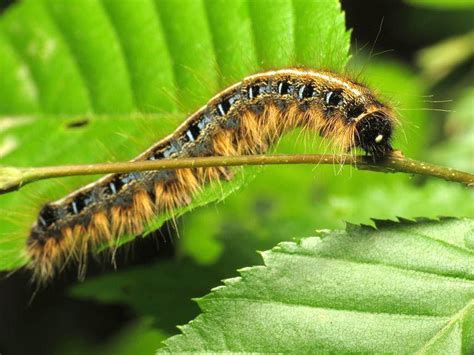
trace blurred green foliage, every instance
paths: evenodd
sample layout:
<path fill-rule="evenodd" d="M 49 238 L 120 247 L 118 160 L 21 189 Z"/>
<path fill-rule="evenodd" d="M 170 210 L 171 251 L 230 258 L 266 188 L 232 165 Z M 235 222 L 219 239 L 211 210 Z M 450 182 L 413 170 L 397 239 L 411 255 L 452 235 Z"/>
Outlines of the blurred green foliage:
<path fill-rule="evenodd" d="M 413 5 L 432 8 L 441 9 L 467 9 L 474 8 L 474 2 L 471 0 L 404 0 Z"/>

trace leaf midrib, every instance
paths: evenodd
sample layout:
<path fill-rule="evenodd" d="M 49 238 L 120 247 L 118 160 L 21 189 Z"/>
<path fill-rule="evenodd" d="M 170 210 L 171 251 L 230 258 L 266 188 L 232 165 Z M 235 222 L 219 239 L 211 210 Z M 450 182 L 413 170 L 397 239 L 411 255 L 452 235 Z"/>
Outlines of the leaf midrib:
<path fill-rule="evenodd" d="M 435 336 L 434 336 L 418 350 L 417 350 L 416 354 L 422 353 L 423 351 L 428 350 L 431 345 L 433 344 L 452 328 L 458 321 L 463 320 L 465 315 L 467 314 L 469 310 L 474 310 L 474 297 L 468 304 L 453 315 L 455 316 L 448 318 L 450 319 L 446 325 L 437 332 Z"/>

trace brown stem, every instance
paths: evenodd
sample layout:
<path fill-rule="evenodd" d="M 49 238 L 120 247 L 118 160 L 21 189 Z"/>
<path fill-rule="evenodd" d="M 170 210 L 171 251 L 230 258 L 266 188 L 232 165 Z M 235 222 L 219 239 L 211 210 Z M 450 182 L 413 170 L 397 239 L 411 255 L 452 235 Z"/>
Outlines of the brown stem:
<path fill-rule="evenodd" d="M 69 176 L 115 173 L 123 173 L 135 171 L 143 171 L 201 167 L 230 166 L 259 165 L 294 164 L 328 164 L 351 165 L 361 170 L 368 170 L 389 173 L 395 173 L 399 172 L 429 176 L 460 183 L 470 187 L 474 187 L 474 174 L 456 170 L 406 158 L 398 151 L 380 161 L 375 162 L 370 157 L 343 155 L 315 154 L 269 155 L 233 156 L 226 157 L 220 156 L 172 159 L 166 160 L 109 163 L 85 165 L 74 165 L 30 168 L 0 167 L 0 193 L 16 190 L 31 182 L 44 179 Z"/>

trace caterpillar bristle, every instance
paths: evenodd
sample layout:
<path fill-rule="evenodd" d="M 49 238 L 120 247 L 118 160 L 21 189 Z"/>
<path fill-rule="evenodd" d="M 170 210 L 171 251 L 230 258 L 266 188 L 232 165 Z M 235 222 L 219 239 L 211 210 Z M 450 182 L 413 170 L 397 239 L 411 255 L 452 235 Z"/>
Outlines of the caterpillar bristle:
<path fill-rule="evenodd" d="M 113 240 L 109 218 L 104 211 L 100 211 L 93 214 L 88 230 L 88 234 L 90 234 L 93 240 L 97 242 L 105 241 L 109 245 L 111 245 Z"/>
<path fill-rule="evenodd" d="M 331 72 L 294 69 L 283 69 L 250 76 L 218 94 L 205 106 L 192 115 L 171 135 L 161 140 L 134 160 L 172 159 L 180 157 L 223 156 L 261 154 L 274 147 L 285 132 L 298 127 L 304 132 L 315 132 L 333 142 L 337 150 L 350 151 L 355 148 L 362 148 L 376 159 L 390 153 L 393 130 L 397 122 L 391 109 L 379 101 L 369 89 L 342 76 Z M 26 249 L 34 278 L 41 283 L 48 281 L 72 261 L 78 264 L 78 274 L 81 279 L 85 276 L 88 255 L 98 249 L 109 248 L 112 252 L 112 261 L 121 235 L 139 235 L 143 233 L 147 224 L 158 214 L 166 213 L 172 216 L 177 208 L 189 205 L 195 196 L 206 185 L 232 179 L 236 170 L 226 167 L 208 167 L 167 171 L 115 174 L 109 175 L 72 193 L 60 200 L 43 206 L 31 230 Z"/>
<path fill-rule="evenodd" d="M 213 150 L 216 155 L 225 156 L 229 156 L 238 155 L 239 147 L 231 143 L 235 140 L 233 139 L 234 135 L 234 132 L 228 129 L 224 129 L 219 132 L 214 136 L 213 143 Z"/>
<path fill-rule="evenodd" d="M 126 218 L 125 212 L 122 206 L 113 206 L 110 211 L 109 213 L 110 213 L 111 226 L 112 235 L 116 236 L 125 234 L 126 229 L 126 223 L 125 216 Z"/>

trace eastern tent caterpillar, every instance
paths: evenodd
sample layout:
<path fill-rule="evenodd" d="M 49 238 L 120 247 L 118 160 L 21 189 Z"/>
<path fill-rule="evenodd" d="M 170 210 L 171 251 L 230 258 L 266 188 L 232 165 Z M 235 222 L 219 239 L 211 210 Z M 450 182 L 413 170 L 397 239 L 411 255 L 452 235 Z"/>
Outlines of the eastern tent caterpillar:
<path fill-rule="evenodd" d="M 265 152 L 288 130 L 297 127 L 315 131 L 347 150 L 359 147 L 375 158 L 383 156 L 392 151 L 390 143 L 395 122 L 392 110 L 378 100 L 369 89 L 342 76 L 331 72 L 293 69 L 283 69 L 253 75 L 226 89 L 214 97 L 203 107 L 193 114 L 172 134 L 158 142 L 134 160 L 154 160 L 189 156 L 234 155 L 256 154 Z M 113 246 L 116 239 L 124 234 L 138 235 L 155 214 L 189 204 L 194 194 L 201 186 L 212 181 L 231 178 L 231 170 L 221 167 L 208 168 L 182 169 L 174 171 L 155 171 L 108 175 L 70 194 L 58 201 L 46 204 L 41 210 L 28 238 L 27 251 L 35 278 L 42 282 L 54 276 L 58 269 L 72 259 L 81 262 L 89 250 L 100 244 Z"/>

